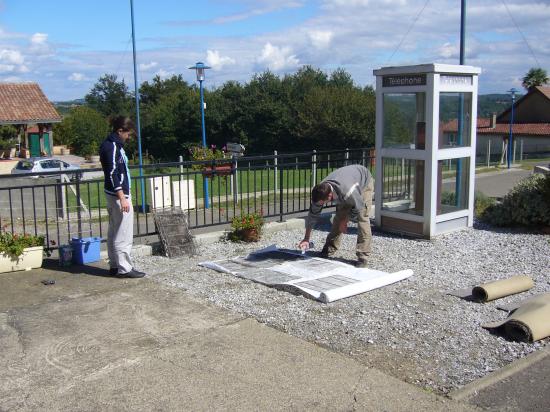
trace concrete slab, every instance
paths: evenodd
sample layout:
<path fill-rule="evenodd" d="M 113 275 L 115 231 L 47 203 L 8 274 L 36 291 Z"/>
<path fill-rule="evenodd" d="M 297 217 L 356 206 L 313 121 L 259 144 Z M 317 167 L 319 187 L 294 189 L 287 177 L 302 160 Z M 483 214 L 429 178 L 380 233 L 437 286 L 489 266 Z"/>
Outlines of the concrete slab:
<path fill-rule="evenodd" d="M 233 313 L 196 302 L 179 289 L 162 286 L 149 279 L 118 279 L 99 275 L 106 268 L 96 267 L 85 273 L 74 273 L 55 268 L 9 274 L 2 277 L 0 320 L 0 410 L 221 410 L 283 410 L 290 409 L 327 410 L 470 410 L 468 406 L 437 396 L 368 368 L 354 360 L 285 334 Z M 44 286 L 38 282 L 44 278 L 56 278 L 56 285 Z"/>
<path fill-rule="evenodd" d="M 465 401 L 485 409 L 493 411 L 548 411 L 550 407 L 550 376 L 548 372 L 550 368 L 550 349 L 544 349 L 514 362 L 507 366 L 469 384 L 450 394 L 451 399 Z"/>

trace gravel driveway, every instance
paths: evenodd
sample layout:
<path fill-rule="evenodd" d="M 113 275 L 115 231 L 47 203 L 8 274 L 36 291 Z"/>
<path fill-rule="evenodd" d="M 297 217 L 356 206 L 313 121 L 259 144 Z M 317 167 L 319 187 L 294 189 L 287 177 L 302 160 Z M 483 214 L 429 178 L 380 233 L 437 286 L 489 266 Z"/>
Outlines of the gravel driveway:
<path fill-rule="evenodd" d="M 197 266 L 199 261 L 238 256 L 271 244 L 292 249 L 302 237 L 303 230 L 289 230 L 268 234 L 257 244 L 241 244 L 221 241 L 214 244 L 200 246 L 200 256 L 173 259 L 157 256 L 136 259 L 136 266 L 148 272 L 153 280 L 181 288 L 196 298 L 247 316 L 290 334 L 353 357 L 362 362 L 404 380 L 441 393 L 446 393 L 549 344 L 550 338 L 532 344 L 511 342 L 480 327 L 485 321 L 506 318 L 506 313 L 495 308 L 497 304 L 522 300 L 531 295 L 550 291 L 550 236 L 490 228 L 477 224 L 475 228 L 441 236 L 429 242 L 374 232 L 372 268 L 392 272 L 409 268 L 415 272 L 411 278 L 389 286 L 329 304 L 325 304 L 228 275 Z M 470 302 L 446 295 L 446 291 L 519 274 L 532 276 L 536 286 L 528 292 L 485 304 Z M 337 258 L 351 263 L 354 258 L 355 228 L 350 227 Z M 327 226 L 312 232 L 317 251 L 322 246 L 328 230 Z"/>

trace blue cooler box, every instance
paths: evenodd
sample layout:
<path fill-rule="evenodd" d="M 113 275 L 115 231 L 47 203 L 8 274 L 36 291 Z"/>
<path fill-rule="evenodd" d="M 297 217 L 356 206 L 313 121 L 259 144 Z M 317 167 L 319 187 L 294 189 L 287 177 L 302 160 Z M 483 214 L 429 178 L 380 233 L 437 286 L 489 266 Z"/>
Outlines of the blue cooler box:
<path fill-rule="evenodd" d="M 86 238 L 72 238 L 71 244 L 73 251 L 73 262 L 79 264 L 83 264 L 100 260 L 100 251 L 101 237 L 88 237 Z"/>

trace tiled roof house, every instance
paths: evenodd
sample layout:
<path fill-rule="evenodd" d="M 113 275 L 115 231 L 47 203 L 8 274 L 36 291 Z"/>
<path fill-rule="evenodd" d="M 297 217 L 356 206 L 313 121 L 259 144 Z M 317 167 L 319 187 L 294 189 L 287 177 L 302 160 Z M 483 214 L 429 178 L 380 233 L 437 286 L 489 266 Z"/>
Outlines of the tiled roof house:
<path fill-rule="evenodd" d="M 50 102 L 36 83 L 0 83 L 0 125 L 13 125 L 17 127 L 19 131 L 19 143 L 22 149 L 28 148 L 32 155 L 39 155 L 43 153 L 51 154 L 53 146 L 52 124 L 61 122 L 62 118 L 56 110 L 52 103 Z M 26 134 L 28 126 L 36 126 L 39 132 Z M 23 134 L 24 141 L 21 139 Z"/>
<path fill-rule="evenodd" d="M 550 153 L 550 87 L 538 86 L 532 88 L 514 103 L 514 116 L 512 126 L 512 131 L 514 150 L 514 158 L 519 159 L 525 155 Z M 505 144 L 508 140 L 510 133 L 511 106 L 499 115 L 495 115 L 491 118 L 477 118 L 477 145 L 476 152 L 478 156 L 486 158 L 488 153 L 492 158 L 496 156 L 502 158 L 502 152 Z M 441 131 L 447 135 L 456 133 L 457 123 L 456 119 L 444 124 Z"/>

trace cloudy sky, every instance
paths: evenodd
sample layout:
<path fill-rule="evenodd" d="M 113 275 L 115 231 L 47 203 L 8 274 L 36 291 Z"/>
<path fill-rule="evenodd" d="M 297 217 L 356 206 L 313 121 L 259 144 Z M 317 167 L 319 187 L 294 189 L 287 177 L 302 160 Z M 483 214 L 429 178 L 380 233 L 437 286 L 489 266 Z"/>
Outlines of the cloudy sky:
<path fill-rule="evenodd" d="M 460 17 L 460 0 L 202 0 L 134 0 L 138 71 L 139 81 L 149 80 L 156 75 L 163 77 L 181 73 L 188 82 L 194 82 L 194 73 L 186 68 L 200 60 L 213 67 L 207 74 L 207 87 L 219 86 L 228 80 L 248 81 L 253 74 L 268 69 L 277 74 L 291 73 L 306 64 L 329 72 L 339 67 L 345 68 L 359 85 L 374 84 L 372 70 L 379 67 L 434 62 L 458 64 Z M 133 88 L 133 74 L 130 8 L 130 0 L 0 0 L 0 82 L 37 81 L 51 100 L 57 101 L 83 97 L 103 73 L 115 73 Z M 467 0 L 466 64 L 480 66 L 483 72 L 480 82 L 480 93 L 505 92 L 512 87 L 521 88 L 521 79 L 530 67 L 542 67 L 550 71 L 550 0 Z"/>

